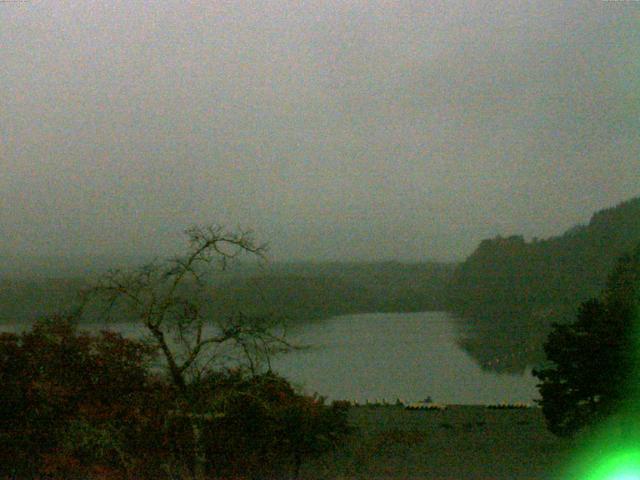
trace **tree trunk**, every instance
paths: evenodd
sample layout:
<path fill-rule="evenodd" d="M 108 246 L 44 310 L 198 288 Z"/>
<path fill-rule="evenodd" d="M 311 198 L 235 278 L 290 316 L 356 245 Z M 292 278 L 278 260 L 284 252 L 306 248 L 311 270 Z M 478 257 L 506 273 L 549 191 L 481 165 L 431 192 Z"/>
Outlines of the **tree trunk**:
<path fill-rule="evenodd" d="M 186 391 L 186 383 L 182 372 L 178 366 L 173 355 L 166 342 L 163 333 L 159 328 L 155 327 L 148 323 L 146 325 L 158 342 L 167 362 L 174 385 L 184 394 Z"/>
<path fill-rule="evenodd" d="M 205 480 L 206 470 L 206 452 L 202 440 L 202 431 L 199 418 L 190 418 L 193 433 L 194 449 L 194 480 Z"/>
<path fill-rule="evenodd" d="M 296 451 L 294 455 L 294 480 L 296 480 L 299 478 L 301 466 L 302 464 L 302 457 L 300 452 Z"/>

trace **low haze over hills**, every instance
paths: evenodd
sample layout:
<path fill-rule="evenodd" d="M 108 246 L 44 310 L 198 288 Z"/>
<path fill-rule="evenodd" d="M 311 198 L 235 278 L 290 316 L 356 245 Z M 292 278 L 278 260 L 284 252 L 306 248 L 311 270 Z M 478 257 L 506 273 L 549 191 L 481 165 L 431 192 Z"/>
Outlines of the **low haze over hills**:
<path fill-rule="evenodd" d="M 431 262 L 415 263 L 391 262 L 306 262 L 242 263 L 213 277 L 211 311 L 220 315 L 239 309 L 248 313 L 282 315 L 298 323 L 347 313 L 436 310 L 451 310 L 457 317 L 464 334 L 462 342 L 487 368 L 521 369 L 527 363 L 540 358 L 540 345 L 551 322 L 570 320 L 580 302 L 598 293 L 616 259 L 640 241 L 640 198 L 636 198 L 595 213 L 588 224 L 575 226 L 561 236 L 525 241 L 522 236 L 498 237 L 482 241 L 473 253 L 461 264 Z M 64 259 L 19 259 L 4 264 L 14 268 L 5 270 L 0 285 L 0 322 L 23 322 L 64 309 L 73 303 L 77 292 L 93 278 L 110 268 L 144 264 L 145 258 L 122 258 L 115 263 L 106 258 Z"/>
<path fill-rule="evenodd" d="M 521 236 L 497 237 L 482 241 L 471 255 L 462 263 L 342 262 L 276 262 L 263 265 L 245 263 L 213 277 L 207 309 L 214 315 L 225 315 L 237 310 L 250 314 L 282 316 L 297 324 L 344 314 L 374 312 L 408 312 L 432 310 L 448 310 L 455 315 L 460 332 L 460 345 L 486 368 L 502 371 L 519 371 L 543 359 L 541 347 L 552 322 L 572 320 L 579 303 L 598 294 L 617 258 L 640 243 L 640 196 L 595 213 L 588 224 L 575 226 L 559 236 L 528 241 Z M 20 276 L 5 273 L 0 283 L 0 323 L 31 321 L 38 317 L 67 309 L 74 304 L 77 292 L 97 275 L 111 267 L 141 264 L 145 259 L 123 259 L 113 265 L 106 259 L 99 259 L 93 265 L 88 257 L 81 262 L 52 260 L 31 263 L 33 269 L 22 271 Z"/>

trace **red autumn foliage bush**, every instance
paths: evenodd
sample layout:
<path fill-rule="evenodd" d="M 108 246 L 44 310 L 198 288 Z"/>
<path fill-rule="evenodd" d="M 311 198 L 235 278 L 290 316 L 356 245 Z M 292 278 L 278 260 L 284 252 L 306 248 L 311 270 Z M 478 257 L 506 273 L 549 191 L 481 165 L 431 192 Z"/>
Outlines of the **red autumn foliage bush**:
<path fill-rule="evenodd" d="M 159 458 L 159 452 L 148 450 L 159 442 L 152 442 L 161 430 L 162 402 L 149 402 L 149 398 L 161 395 L 165 387 L 151 376 L 147 367 L 153 356 L 153 351 L 140 342 L 125 339 L 113 332 L 104 332 L 96 336 L 77 332 L 69 320 L 59 318 L 37 323 L 32 330 L 18 335 L 5 333 L 0 336 L 0 382 L 2 386 L 0 397 L 0 475 L 12 475 L 21 478 L 86 478 L 93 471 L 112 472 L 131 473 L 149 468 L 138 460 L 148 453 L 154 454 L 149 458 Z"/>
<path fill-rule="evenodd" d="M 175 390 L 167 379 L 153 374 L 150 368 L 155 352 L 143 343 L 126 339 L 111 331 L 93 335 L 78 332 L 71 321 L 60 318 L 37 323 L 32 330 L 21 334 L 0 334 L 0 478 L 117 480 L 176 478 L 189 473 L 193 465 L 194 420 L 202 432 L 201 439 L 205 444 L 208 478 L 277 478 L 296 473 L 305 458 L 318 455 L 336 446 L 348 434 L 347 407 L 343 404 L 326 405 L 323 399 L 299 395 L 286 380 L 274 374 L 246 375 L 240 370 L 211 373 L 202 380 L 191 384 L 186 397 Z"/>
<path fill-rule="evenodd" d="M 319 455 L 338 446 L 351 430 L 347 421 L 348 409 L 345 404 L 337 402 L 326 406 L 324 398 L 299 395 L 286 380 L 273 373 L 254 376 L 244 376 L 240 370 L 211 376 L 200 384 L 200 394 L 205 403 L 215 404 L 218 417 L 216 421 L 208 424 L 205 435 L 210 471 L 217 476 L 231 477 L 235 475 L 244 475 L 250 478 L 283 478 L 286 474 L 295 477 L 304 459 Z"/>

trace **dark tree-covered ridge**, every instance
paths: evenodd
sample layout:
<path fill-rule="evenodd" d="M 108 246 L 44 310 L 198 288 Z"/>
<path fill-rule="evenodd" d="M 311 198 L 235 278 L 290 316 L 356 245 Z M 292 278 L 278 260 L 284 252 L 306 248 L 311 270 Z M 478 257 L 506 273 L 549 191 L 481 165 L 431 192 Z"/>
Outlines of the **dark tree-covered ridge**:
<path fill-rule="evenodd" d="M 376 312 L 399 312 L 440 311 L 446 308 L 446 285 L 456 265 L 448 263 L 425 262 L 417 263 L 383 262 L 270 262 L 261 268 L 241 263 L 208 279 L 211 293 L 205 307 L 218 315 L 228 315 L 240 310 L 249 315 L 267 315 L 274 312 L 298 324 L 320 320 L 339 315 Z M 78 292 L 91 281 L 91 277 L 0 277 L 0 323 L 29 323 L 40 317 L 62 311 L 73 305 Z M 98 321 L 100 316 L 87 314 L 82 321 Z"/>
<path fill-rule="evenodd" d="M 640 196 L 613 207 L 595 213 L 588 225 L 575 226 L 562 235 L 542 240 L 525 241 L 522 236 L 500 237 L 484 240 L 472 254 L 456 268 L 449 286 L 449 308 L 459 319 L 460 326 L 465 333 L 460 344 L 486 368 L 502 371 L 523 371 L 526 365 L 536 364 L 544 358 L 542 346 L 552 322 L 566 323 L 572 320 L 578 304 L 597 295 L 605 286 L 607 275 L 613 268 L 617 258 L 633 249 L 640 240 Z"/>

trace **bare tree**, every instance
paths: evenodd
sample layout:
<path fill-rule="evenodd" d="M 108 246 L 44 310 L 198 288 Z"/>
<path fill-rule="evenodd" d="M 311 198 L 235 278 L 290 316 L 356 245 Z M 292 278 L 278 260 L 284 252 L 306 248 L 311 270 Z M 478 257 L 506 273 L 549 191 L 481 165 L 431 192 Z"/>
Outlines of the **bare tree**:
<path fill-rule="evenodd" d="M 224 270 L 231 261 L 244 254 L 260 259 L 265 257 L 266 246 L 255 242 L 250 232 L 227 232 L 221 226 L 209 227 L 193 227 L 187 230 L 189 245 L 187 253 L 163 262 L 157 262 L 131 271 L 119 270 L 109 272 L 85 293 L 85 307 L 93 301 L 106 302 L 106 312 L 126 312 L 127 317 L 143 327 L 149 335 L 150 340 L 160 351 L 165 362 L 172 383 L 183 400 L 189 405 L 189 387 L 211 368 L 213 362 L 222 360 L 231 352 L 239 353 L 253 373 L 266 362 L 269 367 L 269 359 L 272 354 L 289 350 L 292 346 L 285 340 L 283 327 L 273 318 L 248 316 L 238 312 L 223 317 L 211 318 L 206 308 L 212 294 L 210 274 L 218 268 Z M 180 410 L 175 413 L 189 419 L 194 430 L 195 457 L 194 474 L 195 478 L 204 478 L 204 450 L 200 441 L 202 421 L 211 420 L 211 414 L 190 410 Z"/>

